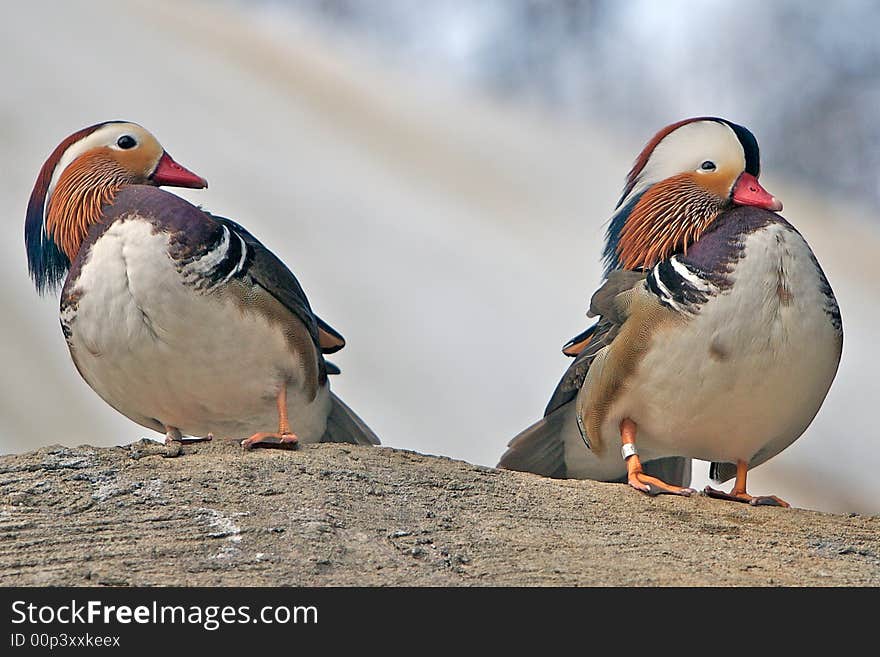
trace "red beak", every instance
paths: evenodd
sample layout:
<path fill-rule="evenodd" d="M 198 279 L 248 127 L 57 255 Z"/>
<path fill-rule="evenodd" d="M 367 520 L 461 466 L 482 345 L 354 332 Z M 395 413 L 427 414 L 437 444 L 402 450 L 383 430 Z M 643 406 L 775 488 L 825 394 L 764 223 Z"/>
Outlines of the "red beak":
<path fill-rule="evenodd" d="M 781 211 L 783 207 L 782 203 L 763 188 L 759 183 L 756 177 L 748 173 L 743 172 L 740 176 L 733 188 L 732 199 L 736 204 L 754 206 L 776 212 Z"/>
<path fill-rule="evenodd" d="M 177 163 L 164 151 L 155 170 L 149 178 L 158 186 L 172 186 L 190 188 L 207 188 L 208 184 L 206 180 L 190 171 Z"/>

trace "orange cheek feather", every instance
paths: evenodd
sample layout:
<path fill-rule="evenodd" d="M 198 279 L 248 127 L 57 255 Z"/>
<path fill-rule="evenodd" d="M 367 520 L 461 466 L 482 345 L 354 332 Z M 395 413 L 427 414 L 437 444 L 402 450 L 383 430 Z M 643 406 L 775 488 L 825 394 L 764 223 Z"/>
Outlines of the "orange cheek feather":
<path fill-rule="evenodd" d="M 105 204 L 110 203 L 125 180 L 125 173 L 114 160 L 99 149 L 82 156 L 69 165 L 60 178 L 51 196 L 46 219 L 46 233 L 54 240 L 69 259 L 73 261 L 91 225 L 100 222 L 102 209 Z"/>
<path fill-rule="evenodd" d="M 680 251 L 686 252 L 688 246 L 697 240 L 724 207 L 732 182 L 729 172 L 720 170 L 712 174 L 702 175 L 694 173 L 679 174 L 654 185 L 645 192 L 629 216 L 621 231 L 617 247 L 619 259 L 624 269 L 650 268 Z"/>

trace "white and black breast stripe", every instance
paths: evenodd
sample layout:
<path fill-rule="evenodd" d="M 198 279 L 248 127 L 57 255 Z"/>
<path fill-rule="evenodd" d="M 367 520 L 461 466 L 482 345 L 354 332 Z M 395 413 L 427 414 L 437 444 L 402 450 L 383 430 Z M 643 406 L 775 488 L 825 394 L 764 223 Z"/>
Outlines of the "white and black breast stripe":
<path fill-rule="evenodd" d="M 222 232 L 220 238 L 213 246 L 209 247 L 203 255 L 188 262 L 182 269 L 185 282 L 189 283 L 200 289 L 210 289 L 228 282 L 233 278 L 241 275 L 245 272 L 251 252 L 245 240 L 236 231 L 232 230 L 226 225 L 222 225 Z"/>
<path fill-rule="evenodd" d="M 223 227 L 226 233 L 231 233 L 230 243 L 225 256 L 218 265 L 215 271 L 215 275 L 222 275 L 223 277 L 219 284 L 224 284 L 234 277 L 239 275 L 244 271 L 245 265 L 249 255 L 249 249 L 244 239 L 236 231 L 231 231 L 225 224 Z"/>
<path fill-rule="evenodd" d="M 699 311 L 700 306 L 716 293 L 717 289 L 715 285 L 701 275 L 699 270 L 680 261 L 676 255 L 667 260 L 663 261 L 653 267 L 646 278 L 646 283 L 650 291 L 657 296 L 662 304 L 681 313 L 693 314 Z"/>

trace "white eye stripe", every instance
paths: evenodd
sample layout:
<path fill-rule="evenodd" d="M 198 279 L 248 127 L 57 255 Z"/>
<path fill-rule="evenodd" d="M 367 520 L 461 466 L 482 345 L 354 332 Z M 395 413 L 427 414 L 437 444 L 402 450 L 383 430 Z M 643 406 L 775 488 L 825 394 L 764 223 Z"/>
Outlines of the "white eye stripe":
<path fill-rule="evenodd" d="M 130 131 L 131 124 L 110 123 L 97 129 L 89 135 L 70 145 L 61 156 L 54 170 L 45 196 L 43 208 L 43 221 L 45 222 L 50 199 L 58 181 L 66 168 L 81 155 L 94 148 L 108 145 L 115 146 L 117 138 Z"/>
<path fill-rule="evenodd" d="M 715 121 L 699 121 L 682 126 L 665 136 L 654 148 L 626 198 L 622 201 L 621 206 L 654 184 L 680 173 L 695 171 L 705 174 L 713 171 L 700 169 L 704 161 L 711 161 L 717 167 L 745 170 L 745 153 L 737 135 L 728 124 Z"/>

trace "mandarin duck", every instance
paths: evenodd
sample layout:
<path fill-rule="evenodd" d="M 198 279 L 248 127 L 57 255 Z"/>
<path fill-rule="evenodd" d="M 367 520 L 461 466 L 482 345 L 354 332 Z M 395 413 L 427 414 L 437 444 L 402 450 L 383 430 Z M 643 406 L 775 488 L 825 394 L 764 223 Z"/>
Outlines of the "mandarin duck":
<path fill-rule="evenodd" d="M 280 259 L 237 222 L 210 214 L 158 186 L 205 188 L 208 182 L 175 162 L 150 132 L 132 122 L 111 121 L 84 128 L 64 139 L 41 168 L 27 208 L 25 239 L 30 274 L 39 293 L 61 287 L 60 324 L 78 373 L 106 403 L 136 423 L 165 434 L 167 445 L 188 436 L 205 440 L 214 436 L 240 439 L 244 447 L 295 447 L 297 442 L 346 442 L 378 445 L 377 436 L 330 389 L 328 376 L 340 371 L 323 357 L 344 347 L 344 338 L 314 313 L 297 279 Z"/>
<path fill-rule="evenodd" d="M 553 476 L 625 481 L 644 493 L 689 495 L 689 458 L 711 461 L 710 476 L 716 483 L 736 479 L 729 494 L 707 486 L 704 492 L 711 497 L 758 504 L 789 506 L 776 496 L 751 496 L 746 489 L 747 472 L 784 450 L 804 432 L 817 413 L 835 377 L 842 351 L 842 322 L 835 296 L 814 254 L 800 233 L 779 214 L 783 205 L 759 184 L 759 144 L 749 129 L 720 118 L 700 117 L 677 122 L 656 133 L 635 161 L 607 230 L 604 252 L 606 281 L 591 298 L 588 315 L 599 320 L 563 347 L 564 354 L 574 358 L 552 396 L 544 418 L 512 439 L 498 466 Z"/>

